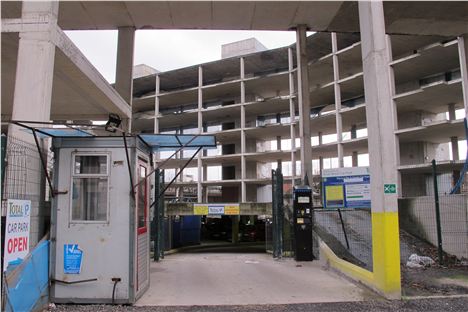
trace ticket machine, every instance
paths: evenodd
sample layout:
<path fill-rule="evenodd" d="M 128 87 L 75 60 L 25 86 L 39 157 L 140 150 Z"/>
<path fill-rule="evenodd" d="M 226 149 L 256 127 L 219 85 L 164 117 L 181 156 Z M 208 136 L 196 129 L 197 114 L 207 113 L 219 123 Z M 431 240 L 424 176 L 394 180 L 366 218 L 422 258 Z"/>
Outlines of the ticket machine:
<path fill-rule="evenodd" d="M 312 191 L 310 187 L 306 186 L 296 186 L 293 191 L 293 220 L 294 224 L 295 250 L 295 261 L 313 261 L 313 249 L 312 226 L 313 226 L 312 219 Z"/>

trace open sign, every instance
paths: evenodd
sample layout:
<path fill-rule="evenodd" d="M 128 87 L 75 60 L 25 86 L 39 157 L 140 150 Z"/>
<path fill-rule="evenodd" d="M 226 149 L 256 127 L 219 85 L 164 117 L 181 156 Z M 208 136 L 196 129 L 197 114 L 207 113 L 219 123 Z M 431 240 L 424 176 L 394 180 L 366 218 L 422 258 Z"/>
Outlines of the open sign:
<path fill-rule="evenodd" d="M 25 200 L 18 200 L 10 199 L 7 201 L 6 224 L 4 253 L 4 271 L 8 267 L 8 263 L 13 260 L 22 259 L 28 254 L 29 250 L 30 222 L 30 213 L 31 201 Z"/>

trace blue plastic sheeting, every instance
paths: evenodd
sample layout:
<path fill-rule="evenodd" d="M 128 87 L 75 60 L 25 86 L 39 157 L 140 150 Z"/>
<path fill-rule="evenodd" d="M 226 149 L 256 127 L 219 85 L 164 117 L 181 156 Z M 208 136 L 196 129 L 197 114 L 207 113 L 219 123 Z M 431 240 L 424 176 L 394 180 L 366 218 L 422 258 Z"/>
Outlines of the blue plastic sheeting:
<path fill-rule="evenodd" d="M 36 134 L 40 137 L 92 137 L 93 135 L 83 130 L 78 129 L 66 128 L 36 128 Z M 29 129 L 24 130 L 32 134 L 32 130 Z"/>
<path fill-rule="evenodd" d="M 216 139 L 214 135 L 202 135 L 195 137 L 195 135 L 175 135 L 153 134 L 140 134 L 139 137 L 156 151 L 173 150 L 177 149 L 185 145 L 184 150 L 191 149 L 196 149 L 200 147 L 205 148 L 216 148 Z"/>
<path fill-rule="evenodd" d="M 7 286 L 6 290 L 7 300 L 5 307 L 5 311 L 30 311 L 41 310 L 43 304 L 48 303 L 49 261 L 49 240 L 42 240 L 22 263 L 12 270 L 9 268 L 6 275 Z"/>

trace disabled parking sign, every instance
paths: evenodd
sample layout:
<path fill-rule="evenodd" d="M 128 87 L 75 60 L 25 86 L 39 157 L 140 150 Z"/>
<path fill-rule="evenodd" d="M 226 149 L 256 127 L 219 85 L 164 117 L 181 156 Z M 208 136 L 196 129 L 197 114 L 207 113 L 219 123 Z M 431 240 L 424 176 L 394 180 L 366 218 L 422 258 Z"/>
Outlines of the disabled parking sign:
<path fill-rule="evenodd" d="M 79 249 L 79 248 L 78 244 L 64 244 L 64 274 L 79 274 L 81 273 L 82 261 L 83 251 Z"/>

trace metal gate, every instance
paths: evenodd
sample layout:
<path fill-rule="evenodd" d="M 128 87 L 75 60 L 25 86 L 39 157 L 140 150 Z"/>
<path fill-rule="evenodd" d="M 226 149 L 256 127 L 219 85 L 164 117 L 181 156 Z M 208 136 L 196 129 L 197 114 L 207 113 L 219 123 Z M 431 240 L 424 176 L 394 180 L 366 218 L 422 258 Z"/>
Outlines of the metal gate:
<path fill-rule="evenodd" d="M 273 234 L 273 258 L 281 258 L 283 254 L 283 229 L 284 209 L 283 186 L 283 176 L 279 168 L 276 170 L 272 170 L 272 204 Z"/>

